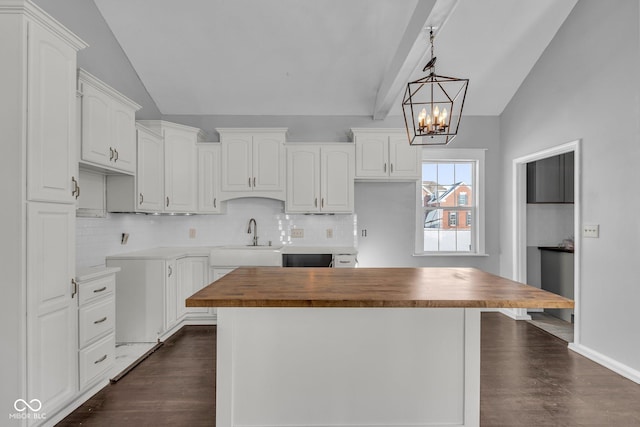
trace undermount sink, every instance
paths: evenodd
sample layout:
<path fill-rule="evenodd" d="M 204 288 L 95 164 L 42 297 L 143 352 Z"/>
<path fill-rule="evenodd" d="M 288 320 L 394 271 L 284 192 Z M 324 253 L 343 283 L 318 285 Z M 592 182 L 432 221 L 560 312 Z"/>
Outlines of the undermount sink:
<path fill-rule="evenodd" d="M 210 253 L 210 265 L 222 267 L 251 266 L 282 266 L 282 261 L 281 246 L 273 246 L 261 245 L 257 246 L 249 245 L 230 245 L 212 249 Z"/>

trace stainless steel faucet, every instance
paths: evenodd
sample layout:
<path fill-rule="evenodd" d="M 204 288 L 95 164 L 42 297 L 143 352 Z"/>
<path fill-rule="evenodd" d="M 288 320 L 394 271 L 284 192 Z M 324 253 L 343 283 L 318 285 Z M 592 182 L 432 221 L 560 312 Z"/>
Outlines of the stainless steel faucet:
<path fill-rule="evenodd" d="M 253 222 L 253 246 L 257 246 L 258 244 L 257 228 L 257 224 L 256 219 L 252 218 L 249 220 L 249 224 L 247 233 L 250 234 L 252 233 L 252 229 L 251 225 Z"/>

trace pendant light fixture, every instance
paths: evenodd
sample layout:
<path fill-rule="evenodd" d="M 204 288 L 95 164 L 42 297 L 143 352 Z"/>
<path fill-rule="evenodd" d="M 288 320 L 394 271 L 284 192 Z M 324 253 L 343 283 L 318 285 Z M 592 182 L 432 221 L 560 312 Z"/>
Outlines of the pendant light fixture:
<path fill-rule="evenodd" d="M 408 138 L 411 145 L 445 145 L 452 141 L 457 135 L 469 80 L 436 75 L 435 70 L 434 41 L 433 28 L 430 28 L 431 58 L 422 71 L 430 73 L 422 78 L 408 83 L 402 104 Z"/>

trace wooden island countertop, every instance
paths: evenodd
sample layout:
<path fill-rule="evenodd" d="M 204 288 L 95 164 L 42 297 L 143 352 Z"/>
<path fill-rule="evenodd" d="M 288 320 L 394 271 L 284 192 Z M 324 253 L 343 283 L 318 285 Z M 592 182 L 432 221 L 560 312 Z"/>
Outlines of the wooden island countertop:
<path fill-rule="evenodd" d="M 187 307 L 378 307 L 401 308 L 419 307 L 432 308 L 442 307 L 461 308 L 573 308 L 573 300 L 473 268 L 293 268 L 271 267 L 240 267 L 199 291 L 186 300 Z"/>

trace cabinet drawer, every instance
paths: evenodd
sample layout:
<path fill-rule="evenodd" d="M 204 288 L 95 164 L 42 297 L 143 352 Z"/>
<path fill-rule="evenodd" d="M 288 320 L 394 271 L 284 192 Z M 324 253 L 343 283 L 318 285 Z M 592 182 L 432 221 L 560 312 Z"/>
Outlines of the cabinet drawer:
<path fill-rule="evenodd" d="M 115 320 L 115 301 L 113 295 L 88 305 L 80 307 L 79 312 L 79 347 L 82 348 L 89 343 L 93 341 L 97 338 L 109 332 L 114 330 Z"/>
<path fill-rule="evenodd" d="M 98 380 L 112 367 L 115 360 L 115 334 L 112 333 L 99 341 L 80 351 L 79 355 L 80 373 L 80 386 L 81 390 L 85 388 Z"/>
<path fill-rule="evenodd" d="M 111 275 L 79 284 L 79 305 L 81 306 L 105 296 L 112 295 L 115 289 L 115 275 Z"/>
<path fill-rule="evenodd" d="M 356 267 L 356 256 L 349 254 L 339 254 L 334 256 L 333 265 L 336 268 L 352 268 Z"/>

